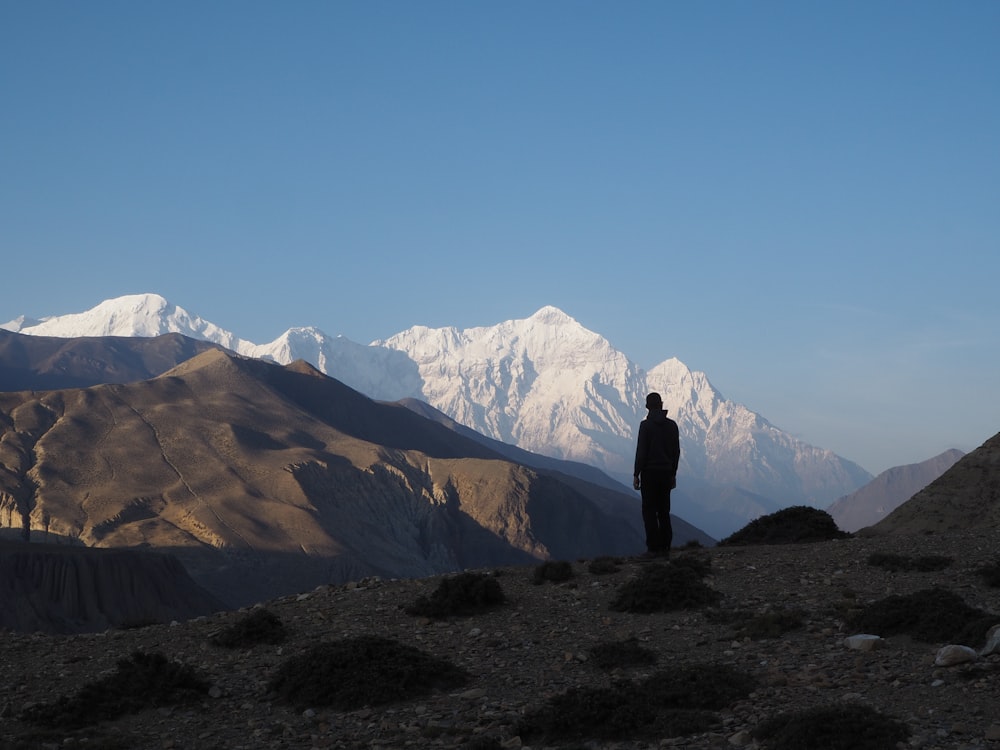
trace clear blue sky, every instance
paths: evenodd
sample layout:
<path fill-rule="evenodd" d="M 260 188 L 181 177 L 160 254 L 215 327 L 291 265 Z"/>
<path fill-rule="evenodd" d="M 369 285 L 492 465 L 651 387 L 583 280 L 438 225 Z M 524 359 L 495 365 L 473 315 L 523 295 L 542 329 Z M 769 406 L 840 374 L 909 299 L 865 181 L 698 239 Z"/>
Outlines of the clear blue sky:
<path fill-rule="evenodd" d="M 706 374 L 726 397 L 745 404 L 780 427 L 877 472 L 955 447 L 969 451 L 1000 430 L 1000 7 L 996 0 L 820 2 L 348 1 L 330 2 L 70 2 L 1 0 L 0 5 L 0 320 L 76 312 L 122 294 L 153 292 L 247 339 L 268 342 L 290 326 L 309 325 L 365 343 L 415 325 L 472 327 L 528 316 L 547 303 L 559 307 L 647 368 L 672 355 Z"/>

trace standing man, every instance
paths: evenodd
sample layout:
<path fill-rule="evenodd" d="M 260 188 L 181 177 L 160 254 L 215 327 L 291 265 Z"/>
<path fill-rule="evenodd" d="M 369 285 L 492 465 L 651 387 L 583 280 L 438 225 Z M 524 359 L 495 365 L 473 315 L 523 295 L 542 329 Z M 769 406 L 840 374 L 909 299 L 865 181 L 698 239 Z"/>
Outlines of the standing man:
<path fill-rule="evenodd" d="M 680 455 L 679 432 L 676 422 L 667 418 L 660 394 L 652 392 L 646 398 L 647 417 L 640 423 L 634 467 L 633 488 L 641 491 L 641 509 L 646 535 L 647 557 L 660 556 L 669 557 L 672 540 L 672 527 L 670 517 L 670 492 L 676 485 L 676 476 Z"/>

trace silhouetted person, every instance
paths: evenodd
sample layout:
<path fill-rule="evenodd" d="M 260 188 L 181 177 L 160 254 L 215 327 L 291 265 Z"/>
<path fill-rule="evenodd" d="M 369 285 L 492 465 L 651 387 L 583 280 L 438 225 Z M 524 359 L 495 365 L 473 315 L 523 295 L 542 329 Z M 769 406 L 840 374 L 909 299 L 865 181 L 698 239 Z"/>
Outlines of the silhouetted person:
<path fill-rule="evenodd" d="M 646 398 L 647 417 L 640 423 L 634 467 L 633 487 L 641 492 L 641 510 L 646 536 L 647 556 L 669 556 L 672 540 L 672 527 L 670 517 L 670 492 L 676 485 L 676 476 L 680 455 L 679 433 L 677 424 L 666 416 L 667 412 L 663 409 L 661 396 L 653 391 Z"/>

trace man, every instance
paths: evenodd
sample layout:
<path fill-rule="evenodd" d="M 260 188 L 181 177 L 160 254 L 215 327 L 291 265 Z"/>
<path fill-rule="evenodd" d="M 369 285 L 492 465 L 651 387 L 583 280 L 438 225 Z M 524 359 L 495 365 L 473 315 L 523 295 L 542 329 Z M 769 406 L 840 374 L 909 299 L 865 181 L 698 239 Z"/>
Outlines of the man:
<path fill-rule="evenodd" d="M 660 394 L 653 392 L 646 397 L 647 418 L 640 423 L 634 467 L 633 488 L 641 491 L 641 509 L 646 535 L 647 557 L 662 556 L 668 558 L 672 542 L 672 527 L 670 517 L 670 492 L 676 485 L 676 476 L 680 455 L 679 432 L 676 422 L 667 418 Z"/>

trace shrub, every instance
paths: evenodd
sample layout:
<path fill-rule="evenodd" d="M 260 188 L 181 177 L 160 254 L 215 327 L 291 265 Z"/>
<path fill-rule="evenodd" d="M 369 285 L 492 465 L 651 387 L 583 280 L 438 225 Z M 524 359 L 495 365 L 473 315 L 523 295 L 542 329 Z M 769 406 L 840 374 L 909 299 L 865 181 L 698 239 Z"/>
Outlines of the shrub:
<path fill-rule="evenodd" d="M 443 579 L 430 597 L 421 596 L 405 610 L 408 614 L 436 618 L 443 618 L 451 616 L 465 616 L 481 613 L 504 603 L 505 597 L 499 582 L 493 577 L 479 573 L 468 572 Z"/>
<path fill-rule="evenodd" d="M 718 542 L 718 546 L 735 545 L 765 545 L 800 543 L 810 543 L 850 537 L 850 534 L 839 529 L 830 514 L 825 511 L 805 506 L 792 506 L 754 520 L 740 530 Z"/>
<path fill-rule="evenodd" d="M 915 558 L 892 553 L 885 553 L 877 552 L 871 554 L 868 559 L 869 565 L 886 569 L 892 572 L 934 572 L 946 569 L 954 562 L 953 558 L 934 555 L 917 557 Z"/>
<path fill-rule="evenodd" d="M 1000 557 L 992 562 L 980 567 L 976 571 L 984 580 L 987 586 L 995 588 L 1000 588 Z"/>
<path fill-rule="evenodd" d="M 882 750 L 894 748 L 908 739 L 911 730 L 900 721 L 884 716 L 866 705 L 848 704 L 842 706 L 822 707 L 782 714 L 759 725 L 753 732 L 753 737 L 764 741 L 764 747 L 770 750 L 800 750 L 805 747 L 814 750 Z"/>
<path fill-rule="evenodd" d="M 590 562 L 588 569 L 591 574 L 598 575 L 612 574 L 617 572 L 621 569 L 616 558 L 604 556 L 596 558 Z"/>
<path fill-rule="evenodd" d="M 918 640 L 929 643 L 947 642 L 974 645 L 983 641 L 988 629 L 1000 619 L 996 616 L 968 606 L 958 595 L 940 588 L 921 590 L 911 595 L 894 595 L 878 601 L 868 606 L 850 620 L 850 625 L 857 630 L 884 636 L 907 634 Z"/>
<path fill-rule="evenodd" d="M 199 699 L 208 691 L 208 684 L 190 667 L 169 660 L 160 652 L 148 654 L 136 651 L 130 658 L 119 660 L 115 671 L 97 681 L 84 685 L 73 698 L 61 697 L 54 703 L 41 704 L 28 709 L 21 716 L 24 721 L 37 725 L 70 729 L 88 726 L 149 708 L 191 702 Z"/>
<path fill-rule="evenodd" d="M 256 609 L 237 622 L 220 632 L 210 636 L 209 641 L 215 645 L 226 648 L 235 649 L 251 648 L 256 645 L 263 644 L 276 645 L 282 643 L 286 639 L 287 633 L 284 625 L 279 618 L 267 609 Z"/>
<path fill-rule="evenodd" d="M 704 583 L 705 561 L 681 558 L 666 564 L 653 564 L 643 567 L 638 576 L 628 581 L 620 587 L 617 595 L 610 605 L 611 610 L 638 613 L 646 613 L 693 609 L 714 604 L 722 597 L 719 593 Z"/>
<path fill-rule="evenodd" d="M 567 561 L 546 561 L 534 568 L 533 582 L 536 586 L 548 581 L 556 583 L 563 582 L 571 579 L 574 575 L 572 565 Z"/>
<path fill-rule="evenodd" d="M 424 695 L 436 689 L 448 689 L 466 684 L 469 674 L 449 662 L 393 640 L 372 636 L 362 636 L 335 642 L 319 644 L 282 663 L 270 682 L 268 687 L 282 699 L 300 708 L 326 706 L 341 710 L 349 710 L 401 701 Z"/>
<path fill-rule="evenodd" d="M 777 638 L 787 632 L 803 627 L 806 614 L 802 609 L 786 609 L 779 607 L 773 610 L 760 614 L 753 614 L 743 610 L 729 611 L 718 611 L 710 614 L 708 618 L 721 622 L 734 625 L 735 637 L 759 640 Z"/>
<path fill-rule="evenodd" d="M 550 699 L 542 706 L 527 713 L 520 723 L 519 734 L 526 739 L 538 739 L 539 745 L 578 740 L 649 740 L 687 735 L 708 730 L 720 722 L 716 712 L 750 693 L 755 683 L 750 676 L 725 666 L 701 664 L 657 673 L 642 681 L 619 681 L 606 688 L 574 688 Z"/>
<path fill-rule="evenodd" d="M 589 650 L 591 661 L 601 669 L 609 670 L 621 667 L 650 665 L 657 663 L 657 654 L 649 649 L 642 647 L 634 637 L 626 640 L 598 644 Z"/>

